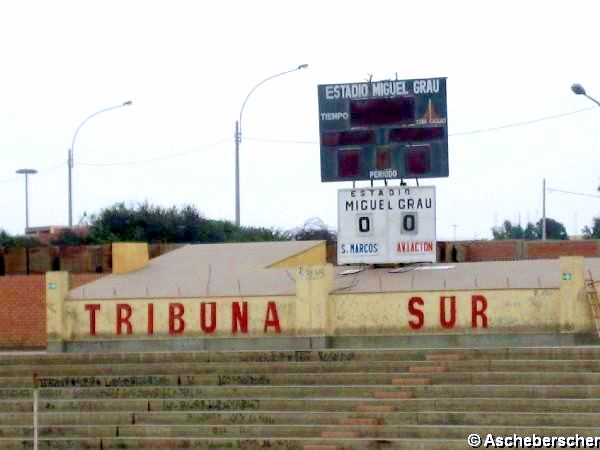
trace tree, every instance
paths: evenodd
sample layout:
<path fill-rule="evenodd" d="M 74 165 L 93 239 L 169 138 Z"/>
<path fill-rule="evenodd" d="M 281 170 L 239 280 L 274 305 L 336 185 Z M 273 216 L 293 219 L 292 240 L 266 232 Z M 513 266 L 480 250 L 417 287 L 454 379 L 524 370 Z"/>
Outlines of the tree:
<path fill-rule="evenodd" d="M 0 228 L 0 248 L 25 247 L 35 247 L 41 245 L 40 241 L 36 238 L 22 235 L 18 236 L 12 236 L 5 231 Z"/>
<path fill-rule="evenodd" d="M 513 225 L 509 220 L 505 220 L 502 226 L 493 228 L 492 229 L 493 240 L 519 239 L 523 239 L 525 233 L 521 225 Z"/>
<path fill-rule="evenodd" d="M 307 220 L 301 228 L 292 229 L 287 232 L 288 237 L 293 240 L 324 240 L 329 243 L 337 241 L 337 236 L 335 232 L 331 231 L 327 225 L 319 218 L 312 218 Z"/>
<path fill-rule="evenodd" d="M 549 239 L 566 240 L 569 238 L 566 229 L 563 224 L 551 218 L 546 217 L 546 238 Z M 543 236 L 542 231 L 542 218 L 537 222 L 536 227 L 540 238 Z"/>
<path fill-rule="evenodd" d="M 542 220 L 540 219 L 535 225 L 529 221 L 524 230 L 521 225 L 513 225 L 509 220 L 505 220 L 501 227 L 492 228 L 493 240 L 517 239 L 536 240 L 542 239 Z M 563 224 L 551 218 L 546 218 L 546 229 L 547 239 L 557 239 L 564 240 L 568 239 L 568 235 Z"/>
<path fill-rule="evenodd" d="M 524 239 L 527 240 L 536 240 L 541 239 L 541 237 L 538 232 L 538 230 L 534 224 L 530 222 L 529 222 L 526 227 L 524 231 Z"/>
<path fill-rule="evenodd" d="M 583 228 L 582 232 L 585 239 L 600 239 L 600 217 L 594 217 L 593 220 L 592 227 L 586 226 Z"/>
<path fill-rule="evenodd" d="M 93 243 L 93 242 L 89 237 L 81 235 L 69 229 L 65 229 L 65 230 L 61 232 L 57 238 L 51 241 L 52 245 L 62 246 L 66 246 L 87 245 Z"/>
<path fill-rule="evenodd" d="M 140 241 L 152 243 L 167 242 L 171 243 L 226 242 L 270 241 L 287 239 L 282 232 L 268 228 L 254 227 L 240 227 L 228 221 L 207 219 L 193 206 L 176 207 L 166 208 L 159 206 L 152 205 L 145 203 L 126 207 L 125 203 L 119 203 L 103 210 L 97 215 L 90 216 L 90 240 L 97 243 L 104 243 L 124 241 Z"/>

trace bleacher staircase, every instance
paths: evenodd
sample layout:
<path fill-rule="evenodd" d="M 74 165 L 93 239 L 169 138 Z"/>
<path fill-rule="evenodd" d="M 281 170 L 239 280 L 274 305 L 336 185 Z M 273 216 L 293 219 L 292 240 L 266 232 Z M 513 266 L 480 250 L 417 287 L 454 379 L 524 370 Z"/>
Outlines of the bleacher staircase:
<path fill-rule="evenodd" d="M 600 347 L 524 348 L 405 350 L 381 349 L 363 350 L 147 353 L 107 354 L 0 354 L 0 449 L 33 449 L 33 385 L 39 384 L 39 449 L 271 449 L 325 450 L 366 449 L 446 450 L 469 449 L 465 438 L 470 434 L 561 436 L 600 436 Z"/>

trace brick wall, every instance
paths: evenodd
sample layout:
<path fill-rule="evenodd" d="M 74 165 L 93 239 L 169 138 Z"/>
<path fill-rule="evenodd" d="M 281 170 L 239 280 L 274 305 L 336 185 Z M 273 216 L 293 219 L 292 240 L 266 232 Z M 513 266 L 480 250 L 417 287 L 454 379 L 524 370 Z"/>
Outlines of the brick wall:
<path fill-rule="evenodd" d="M 600 256 L 600 246 L 598 240 L 582 240 L 578 241 L 536 241 L 526 242 L 526 250 L 525 248 L 526 259 L 534 259 L 557 258 L 560 256 L 575 256 L 596 257 Z"/>
<path fill-rule="evenodd" d="M 482 261 L 507 261 L 520 259 L 521 241 L 513 240 L 505 240 L 507 241 L 485 242 L 474 242 L 466 245 L 467 249 L 466 248 L 465 260 L 473 262 Z"/>
<path fill-rule="evenodd" d="M 20 350 L 43 349 L 47 346 L 46 319 L 45 276 L 40 274 L 34 275 L 13 275 L 0 277 L 0 332 L 0 349 L 7 350 Z M 70 274 L 71 289 L 93 281 L 104 275 L 98 274 Z"/>
<path fill-rule="evenodd" d="M 15 275 L 0 277 L 0 311 L 0 349 L 24 349 L 45 348 L 47 343 L 46 328 L 45 275 L 40 275 Z"/>
<path fill-rule="evenodd" d="M 87 273 L 79 273 L 77 274 L 71 273 L 69 277 L 70 289 L 73 289 L 88 283 L 90 283 L 106 275 L 103 274 Z"/>
<path fill-rule="evenodd" d="M 10 275 L 27 275 L 27 263 L 29 259 L 29 274 L 36 273 L 43 274 L 48 271 L 61 270 L 73 273 L 112 273 L 112 250 L 111 245 L 89 245 L 87 246 L 50 246 L 30 248 L 28 252 L 25 248 L 0 249 L 0 256 L 4 261 L 5 274 Z M 185 244 L 149 244 L 149 258 L 156 257 L 177 249 Z"/>
<path fill-rule="evenodd" d="M 544 241 L 509 240 L 501 240 L 497 241 L 465 241 L 437 243 L 444 251 L 438 251 L 438 262 L 454 262 L 452 249 L 457 248 L 454 253 L 458 262 L 499 261 L 537 259 L 553 259 L 566 256 L 600 257 L 600 240 L 574 240 L 560 241 L 556 240 Z"/>

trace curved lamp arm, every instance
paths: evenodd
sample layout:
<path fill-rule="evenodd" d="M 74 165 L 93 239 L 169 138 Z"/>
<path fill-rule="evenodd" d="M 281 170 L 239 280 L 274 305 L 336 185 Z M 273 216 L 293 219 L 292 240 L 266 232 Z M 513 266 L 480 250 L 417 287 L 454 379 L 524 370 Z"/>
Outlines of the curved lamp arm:
<path fill-rule="evenodd" d="M 242 116 L 244 108 L 249 98 L 254 91 L 260 86 L 266 82 L 277 77 L 299 70 L 307 68 L 309 64 L 303 64 L 293 69 L 282 72 L 271 76 L 263 80 L 253 87 L 247 95 L 241 107 L 239 118 L 239 124 L 238 135 L 241 143 L 242 121 Z"/>
<path fill-rule="evenodd" d="M 77 136 L 80 130 L 85 123 L 95 116 L 107 111 L 131 105 L 133 101 L 126 101 L 124 103 L 102 109 L 92 114 L 82 121 L 76 130 L 72 140 L 71 149 L 71 153 L 70 164 L 73 165 L 73 157 L 74 143 Z"/>

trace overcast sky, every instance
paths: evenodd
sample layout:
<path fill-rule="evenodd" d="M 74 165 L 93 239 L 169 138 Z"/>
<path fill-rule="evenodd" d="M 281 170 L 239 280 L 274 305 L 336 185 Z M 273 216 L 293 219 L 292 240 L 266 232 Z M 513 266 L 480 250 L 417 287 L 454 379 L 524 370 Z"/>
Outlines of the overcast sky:
<path fill-rule="evenodd" d="M 241 154 L 241 224 L 287 229 L 299 226 L 313 216 L 333 227 L 337 226 L 337 189 L 352 187 L 349 183 L 320 183 L 317 85 L 397 78 L 447 77 L 449 142 L 450 177 L 423 181 L 437 187 L 437 239 L 456 237 L 466 239 L 491 237 L 490 228 L 506 219 L 516 222 L 538 221 L 542 213 L 542 178 L 550 188 L 596 196 L 600 178 L 600 109 L 589 100 L 570 91 L 571 84 L 580 82 L 591 96 L 600 99 L 600 60 L 598 56 L 600 3 L 591 1 L 325 1 L 319 2 L 255 1 L 21 1 L 0 3 L 0 227 L 14 234 L 23 232 L 25 224 L 24 180 L 14 170 L 32 167 L 41 172 L 30 178 L 30 226 L 68 223 L 67 154 L 76 129 L 85 118 L 96 111 L 131 100 L 133 105 L 96 115 L 81 128 L 74 145 L 74 221 L 118 202 L 145 202 L 167 206 L 193 204 L 208 218 L 234 219 L 234 125 L 245 97 L 258 81 L 305 63 L 310 67 L 272 80 L 255 90 L 244 109 Z M 547 215 L 564 223 L 570 234 L 577 234 L 600 213 L 600 198 L 548 192 Z M 583 111 L 550 120 L 488 132 L 462 134 L 577 111 Z"/>

